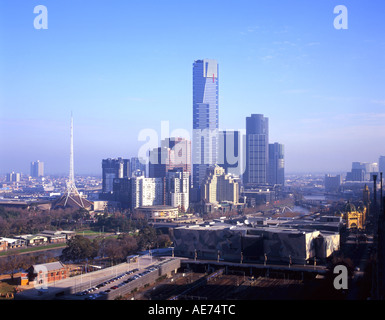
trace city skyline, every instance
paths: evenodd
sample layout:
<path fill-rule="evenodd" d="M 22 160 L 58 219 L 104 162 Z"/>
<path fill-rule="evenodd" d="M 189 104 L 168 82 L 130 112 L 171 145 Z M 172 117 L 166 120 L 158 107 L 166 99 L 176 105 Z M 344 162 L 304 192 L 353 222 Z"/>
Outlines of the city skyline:
<path fill-rule="evenodd" d="M 139 3 L 116 2 L 113 6 L 104 1 L 83 2 L 67 1 L 46 2 L 49 19 L 48 30 L 34 30 L 34 5 L 0 0 L 0 66 L 2 75 L 0 85 L 0 173 L 17 172 L 29 173 L 30 162 L 39 159 L 44 162 L 46 174 L 68 174 L 68 118 L 72 109 L 74 116 L 76 174 L 101 174 L 101 159 L 135 157 L 143 142 L 138 141 L 138 133 L 147 127 L 160 132 L 161 121 L 169 121 L 170 131 L 180 128 L 192 132 L 192 88 L 191 65 L 197 59 L 216 59 L 221 67 L 219 130 L 245 130 L 245 118 L 251 114 L 264 114 L 270 121 L 270 141 L 285 144 L 285 172 L 347 172 L 353 161 L 376 162 L 385 151 L 381 144 L 385 137 L 385 98 L 382 87 L 385 80 L 384 39 L 385 24 L 381 17 L 385 4 L 378 1 L 369 5 L 358 0 L 345 3 L 349 14 L 348 30 L 336 30 L 332 24 L 336 15 L 332 10 L 341 3 L 319 1 L 306 6 L 300 1 L 258 1 L 240 1 L 235 5 L 218 1 L 186 3 L 171 1 L 160 4 L 152 0 Z M 209 16 L 201 15 L 203 5 Z"/>

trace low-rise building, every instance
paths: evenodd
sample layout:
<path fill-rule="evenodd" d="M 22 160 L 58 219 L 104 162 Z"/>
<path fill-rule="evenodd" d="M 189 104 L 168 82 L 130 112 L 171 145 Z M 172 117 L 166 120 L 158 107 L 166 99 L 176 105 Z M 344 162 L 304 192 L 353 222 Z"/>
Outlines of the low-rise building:
<path fill-rule="evenodd" d="M 165 221 L 173 221 L 178 218 L 179 209 L 175 207 L 164 205 L 158 205 L 154 206 L 147 206 L 139 207 L 135 209 L 136 213 L 143 214 L 144 214 L 147 220 L 150 221 L 156 222 Z"/>
<path fill-rule="evenodd" d="M 27 241 L 23 239 L 12 238 L 8 238 L 2 237 L 4 238 L 0 238 L 0 241 L 6 242 L 7 244 L 7 250 L 10 249 L 22 248 L 26 246 Z"/>
<path fill-rule="evenodd" d="M 26 245 L 29 246 L 33 246 L 45 244 L 48 242 L 48 238 L 46 236 L 40 235 L 33 235 L 29 234 L 27 235 L 21 235 L 14 237 L 17 239 L 21 239 L 26 241 Z"/>
<path fill-rule="evenodd" d="M 28 273 L 28 277 L 29 281 L 35 281 L 35 283 L 41 285 L 65 279 L 68 277 L 68 270 L 66 266 L 62 263 L 58 261 L 59 262 L 54 262 L 50 263 L 33 265 L 29 267 L 26 271 Z"/>
<path fill-rule="evenodd" d="M 303 264 L 313 258 L 320 260 L 326 260 L 334 251 L 339 250 L 340 244 L 340 235 L 336 232 L 322 232 L 317 230 L 271 227 L 261 227 L 233 226 L 223 223 L 212 223 L 203 225 L 178 227 L 173 230 L 174 238 L 175 255 L 185 257 L 203 259 L 218 259 L 219 256 L 222 260 L 230 261 L 261 262 L 267 257 L 269 261 L 288 262 Z"/>

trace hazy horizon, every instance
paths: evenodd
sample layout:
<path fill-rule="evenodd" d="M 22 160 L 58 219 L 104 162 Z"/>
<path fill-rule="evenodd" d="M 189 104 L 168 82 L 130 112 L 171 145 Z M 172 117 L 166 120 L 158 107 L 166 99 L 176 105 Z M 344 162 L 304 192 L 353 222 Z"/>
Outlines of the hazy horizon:
<path fill-rule="evenodd" d="M 145 142 L 137 140 L 139 133 L 148 128 L 161 134 L 161 121 L 169 121 L 170 132 L 176 129 L 192 130 L 192 65 L 194 60 L 208 58 L 217 60 L 219 65 L 219 129 L 245 129 L 246 117 L 254 113 L 269 117 L 270 143 L 278 142 L 285 145 L 285 173 L 334 173 L 350 171 L 352 162 L 378 162 L 379 157 L 385 154 L 385 41 L 384 2 L 374 1 L 370 4 L 357 0 L 341 1 L 317 1 L 306 5 L 301 0 L 249 1 L 139 1 L 100 1 L 48 0 L 44 3 L 48 10 L 48 30 L 34 29 L 34 8 L 38 3 L 0 0 L 0 173 L 17 172 L 29 173 L 30 161 L 44 161 L 46 174 L 67 174 L 69 169 L 70 117 L 73 111 L 75 174 L 101 174 L 102 158 L 133 158 Z M 348 8 L 348 30 L 336 30 L 333 24 L 337 15 L 332 11 L 340 3 Z"/>

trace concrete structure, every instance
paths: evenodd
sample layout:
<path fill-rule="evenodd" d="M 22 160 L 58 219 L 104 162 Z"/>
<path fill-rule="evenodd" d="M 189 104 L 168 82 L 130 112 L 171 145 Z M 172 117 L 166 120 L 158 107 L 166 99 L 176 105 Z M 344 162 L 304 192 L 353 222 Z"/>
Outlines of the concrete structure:
<path fill-rule="evenodd" d="M 261 262 L 267 257 L 268 261 L 284 262 L 288 262 L 304 264 L 312 258 L 322 259 L 326 259 L 335 251 L 339 249 L 340 241 L 339 233 L 318 231 L 263 227 L 257 228 L 241 226 L 233 226 L 222 224 L 214 224 L 212 225 L 186 226 L 180 227 L 174 229 L 174 237 L 175 255 L 185 257 L 192 259 L 221 259 L 228 261 Z"/>

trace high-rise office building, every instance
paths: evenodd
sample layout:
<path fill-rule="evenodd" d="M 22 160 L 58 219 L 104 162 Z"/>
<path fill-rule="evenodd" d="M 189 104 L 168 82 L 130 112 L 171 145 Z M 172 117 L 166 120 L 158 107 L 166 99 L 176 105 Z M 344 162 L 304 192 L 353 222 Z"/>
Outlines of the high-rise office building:
<path fill-rule="evenodd" d="M 338 192 L 341 186 L 342 178 L 341 180 L 341 175 L 337 175 L 333 176 L 329 174 L 326 174 L 324 179 L 325 191 L 328 192 Z"/>
<path fill-rule="evenodd" d="M 20 182 L 21 178 L 21 174 L 20 173 L 10 172 L 12 173 L 7 173 L 6 177 L 6 181 L 9 182 Z"/>
<path fill-rule="evenodd" d="M 31 177 L 36 178 L 43 177 L 44 175 L 44 162 L 37 160 L 38 161 L 31 162 L 30 169 L 30 173 Z"/>
<path fill-rule="evenodd" d="M 146 176 L 147 169 L 146 167 L 146 163 L 144 159 L 136 157 L 132 157 L 130 160 L 130 169 L 131 177 L 139 176 L 144 175 L 142 176 Z"/>
<path fill-rule="evenodd" d="M 179 168 L 191 175 L 191 141 L 181 138 L 168 138 L 161 141 L 161 147 L 158 147 L 151 150 L 149 156 L 149 178 L 165 178 L 168 171 L 175 168 Z"/>
<path fill-rule="evenodd" d="M 180 168 L 174 168 L 167 172 L 165 180 L 165 187 L 166 191 L 165 195 L 166 205 L 179 208 L 183 211 L 186 211 L 189 207 L 189 197 L 190 181 L 190 177 L 189 173 Z"/>
<path fill-rule="evenodd" d="M 246 118 L 246 165 L 244 177 L 244 185 L 263 185 L 267 183 L 268 171 L 269 149 L 268 145 L 269 139 L 269 131 L 268 118 L 263 116 L 262 114 L 252 114 L 251 116 Z"/>
<path fill-rule="evenodd" d="M 102 159 L 102 193 L 108 193 L 113 191 L 113 182 L 115 178 L 125 178 L 130 177 L 130 160 L 126 159 L 119 158 L 115 159 L 107 159 Z"/>
<path fill-rule="evenodd" d="M 216 60 L 208 59 L 194 61 L 193 66 L 193 141 L 192 152 L 193 174 L 193 186 L 195 190 L 199 189 L 206 175 L 207 169 L 211 166 L 215 165 L 217 161 L 217 154 L 218 150 L 217 143 L 217 135 L 219 126 L 218 105 L 218 64 Z"/>
<path fill-rule="evenodd" d="M 169 169 L 179 168 L 183 169 L 183 171 L 188 173 L 191 177 L 191 141 L 187 139 L 180 137 L 171 137 L 165 139 L 161 141 L 161 146 L 164 147 L 169 148 L 173 151 L 170 154 L 171 159 L 170 160 L 171 168 Z"/>
<path fill-rule="evenodd" d="M 244 135 L 242 135 L 240 131 L 236 130 L 224 130 L 218 132 L 218 153 L 217 164 L 223 168 L 224 168 L 226 173 L 230 173 L 241 177 L 243 173 L 244 167 L 244 162 L 243 145 Z"/>
<path fill-rule="evenodd" d="M 358 162 L 353 162 L 352 165 L 352 170 L 349 172 L 347 172 L 346 179 L 346 181 L 369 181 L 373 180 L 373 176 L 374 174 L 378 174 L 379 170 L 379 165 L 378 163 Z"/>
<path fill-rule="evenodd" d="M 268 169 L 269 167 L 268 174 L 268 183 L 272 185 L 284 185 L 285 181 L 285 175 L 284 170 L 285 166 L 284 157 L 284 144 L 274 143 L 269 145 L 269 156 Z"/>

